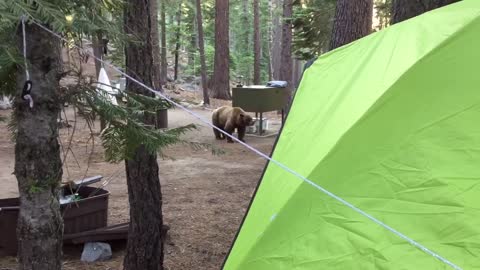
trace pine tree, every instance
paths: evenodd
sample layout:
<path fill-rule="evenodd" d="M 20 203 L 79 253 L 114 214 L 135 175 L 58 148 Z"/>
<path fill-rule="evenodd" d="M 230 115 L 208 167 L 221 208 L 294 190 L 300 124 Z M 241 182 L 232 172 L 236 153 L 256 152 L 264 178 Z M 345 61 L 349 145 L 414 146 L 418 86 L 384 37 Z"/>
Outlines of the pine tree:
<path fill-rule="evenodd" d="M 373 2 L 372 0 L 358 0 L 354 1 L 346 0 L 338 0 L 337 3 L 332 37 L 330 45 L 331 50 L 349 43 L 365 36 L 372 32 L 372 24 Z"/>
<path fill-rule="evenodd" d="M 163 269 L 163 248 L 162 229 L 163 225 L 162 206 L 162 199 L 157 160 L 157 155 L 148 151 L 142 143 L 133 150 L 133 156 L 125 161 L 127 177 L 127 182 L 130 207 L 130 221 L 127 250 L 124 261 L 124 269 L 129 270 L 141 269 L 150 270 L 158 270 Z M 153 53 L 153 44 L 151 36 L 151 26 L 155 27 L 157 23 L 150 23 L 157 10 L 150 10 L 151 5 L 143 0 L 129 0 L 126 5 L 125 12 L 125 33 L 134 34 L 143 40 L 143 44 L 128 42 L 125 49 L 127 73 L 148 85 L 153 85 L 154 76 L 152 74 L 154 70 Z M 148 96 L 154 95 L 132 81 L 127 79 L 127 91 Z M 155 126 L 155 114 L 145 114 L 143 118 L 144 124 Z M 162 0 L 162 21 L 164 18 L 164 4 Z"/>
<path fill-rule="evenodd" d="M 254 24 L 254 36 L 253 40 L 254 44 L 254 71 L 253 82 L 256 86 L 260 84 L 260 67 L 261 49 L 260 28 L 260 15 L 259 0 L 253 0 L 254 21 L 253 26 Z"/>
<path fill-rule="evenodd" d="M 392 24 L 394 24 L 408 19 L 419 15 L 425 12 L 459 1 L 460 0 L 420 0 L 416 1 L 406 0 L 393 0 L 392 9 Z"/>
<path fill-rule="evenodd" d="M 215 9 L 215 49 L 214 72 L 212 82 L 211 96 L 214 98 L 223 99 L 231 99 L 230 88 L 230 68 L 229 61 L 230 57 L 229 40 L 229 0 L 216 0 Z"/>
<path fill-rule="evenodd" d="M 158 23 L 158 14 L 156 11 L 151 17 L 151 22 L 152 28 L 151 26 L 152 34 L 151 32 L 152 40 L 152 51 L 154 64 L 152 73 L 154 77 L 153 78 L 153 88 L 163 92 L 162 83 L 164 83 L 162 76 L 161 78 L 162 62 L 162 56 L 161 51 L 159 30 Z M 158 10 L 158 1 L 150 1 L 151 10 Z"/>
<path fill-rule="evenodd" d="M 178 11 L 176 13 L 176 24 L 177 22 L 176 29 L 175 33 L 176 31 L 175 37 L 176 35 L 175 42 L 175 49 L 174 53 L 175 57 L 174 64 L 174 80 L 178 80 L 178 75 L 179 69 L 178 71 L 179 63 L 179 59 L 181 40 L 180 41 L 181 35 L 181 25 L 182 5 L 182 1 L 179 1 Z"/>
<path fill-rule="evenodd" d="M 291 23 L 293 8 L 293 4 L 292 0 L 284 0 L 283 5 L 283 20 L 284 20 L 282 28 L 282 39 L 281 54 L 281 58 L 280 79 L 288 82 L 289 91 L 293 91 L 292 70 L 293 66 L 292 57 L 292 27 Z"/>
<path fill-rule="evenodd" d="M 167 60 L 167 50 L 166 35 L 167 37 L 166 28 L 166 11 L 165 0 L 160 0 L 160 8 L 161 20 L 160 24 L 161 28 L 161 60 L 160 79 L 161 85 L 165 85 L 167 81 L 167 74 L 168 76 L 167 67 L 168 69 Z M 148 0 L 151 1 L 157 1 L 155 0 Z M 159 24 L 155 24 L 153 25 L 157 25 Z"/>
<path fill-rule="evenodd" d="M 29 61 L 28 67 L 33 85 L 31 95 L 34 101 L 34 105 L 32 109 L 27 102 L 18 97 L 15 103 L 14 119 L 16 120 L 15 169 L 14 173 L 18 182 L 20 198 L 20 210 L 17 228 L 18 238 L 19 269 L 61 269 L 63 223 L 58 199 L 59 193 L 58 187 L 62 177 L 62 164 L 58 139 L 58 127 L 57 118 L 60 111 L 59 93 L 58 68 L 60 53 L 55 43 L 60 42 L 36 25 L 26 25 L 27 56 Z M 19 69 L 17 76 L 17 86 L 23 86 L 26 79 L 23 69 Z M 17 29 L 19 50 L 23 45 L 21 30 Z M 21 93 L 23 89 L 19 88 L 16 93 Z"/>
<path fill-rule="evenodd" d="M 293 48 L 295 56 L 300 59 L 309 60 L 316 57 L 329 50 L 330 43 L 335 12 L 336 0 L 312 0 L 314 1 L 303 2 L 297 1 L 295 5 L 293 20 L 294 33 Z"/>
<path fill-rule="evenodd" d="M 203 96 L 204 105 L 209 105 L 210 101 L 208 91 L 206 69 L 207 69 L 206 65 L 205 54 L 204 41 L 203 22 L 202 15 L 201 0 L 196 0 L 196 15 L 198 28 L 199 46 L 199 50 L 201 66 L 201 80 L 202 84 Z"/>

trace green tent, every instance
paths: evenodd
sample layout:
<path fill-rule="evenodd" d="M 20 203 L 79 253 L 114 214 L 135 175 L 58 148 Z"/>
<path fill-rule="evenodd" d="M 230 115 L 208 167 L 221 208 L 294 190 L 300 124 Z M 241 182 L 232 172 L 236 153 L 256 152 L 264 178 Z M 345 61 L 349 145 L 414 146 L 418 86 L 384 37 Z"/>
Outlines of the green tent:
<path fill-rule="evenodd" d="M 463 269 L 480 269 L 480 0 L 465 0 L 393 26 L 322 56 L 306 71 L 295 97 L 290 113 L 272 154 L 272 158 L 315 183 L 311 184 L 295 176 L 272 162 L 267 165 L 248 212 L 225 262 L 224 269 L 260 270 L 305 269 L 452 269 L 449 265 L 322 192 L 315 184 L 328 190 Z"/>

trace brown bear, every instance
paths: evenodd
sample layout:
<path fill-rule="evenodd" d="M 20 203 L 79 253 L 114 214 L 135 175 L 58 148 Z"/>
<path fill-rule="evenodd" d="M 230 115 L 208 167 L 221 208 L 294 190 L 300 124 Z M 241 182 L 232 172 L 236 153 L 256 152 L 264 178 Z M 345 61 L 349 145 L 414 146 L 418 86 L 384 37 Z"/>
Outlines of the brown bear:
<path fill-rule="evenodd" d="M 247 126 L 252 126 L 254 123 L 254 119 L 239 107 L 223 106 L 214 110 L 212 114 L 212 124 L 222 130 L 231 135 L 237 128 L 238 135 L 238 139 L 243 142 L 244 142 L 245 131 Z M 225 139 L 226 136 L 222 133 L 214 128 L 213 130 L 215 135 L 216 139 L 220 140 Z M 233 143 L 233 140 L 229 137 L 227 137 L 227 142 Z"/>

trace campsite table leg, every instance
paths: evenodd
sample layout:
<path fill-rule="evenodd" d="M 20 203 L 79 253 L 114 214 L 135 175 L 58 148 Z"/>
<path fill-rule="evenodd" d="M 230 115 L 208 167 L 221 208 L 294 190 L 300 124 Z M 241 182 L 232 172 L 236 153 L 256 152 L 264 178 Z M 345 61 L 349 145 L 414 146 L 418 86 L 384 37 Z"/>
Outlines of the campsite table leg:
<path fill-rule="evenodd" d="M 263 122 L 262 124 L 263 118 L 263 114 L 264 113 L 260 112 L 259 125 L 259 135 L 262 135 L 262 126 Z"/>

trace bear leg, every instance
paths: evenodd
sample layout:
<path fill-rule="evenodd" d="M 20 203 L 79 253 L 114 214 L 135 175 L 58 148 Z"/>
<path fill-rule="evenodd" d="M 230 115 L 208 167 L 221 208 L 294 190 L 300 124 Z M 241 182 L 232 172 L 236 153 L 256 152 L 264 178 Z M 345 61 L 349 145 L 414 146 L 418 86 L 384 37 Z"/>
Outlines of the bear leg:
<path fill-rule="evenodd" d="M 227 126 L 226 124 L 224 131 L 225 129 L 225 132 L 231 136 L 232 135 L 235 128 L 234 126 L 228 123 L 227 122 Z M 227 142 L 230 143 L 234 143 L 234 142 L 231 137 L 227 137 L 226 135 Z"/>
<path fill-rule="evenodd" d="M 237 128 L 238 134 L 238 139 L 243 142 L 245 142 L 244 139 L 246 131 L 246 127 L 242 126 L 243 127 L 239 127 Z"/>

